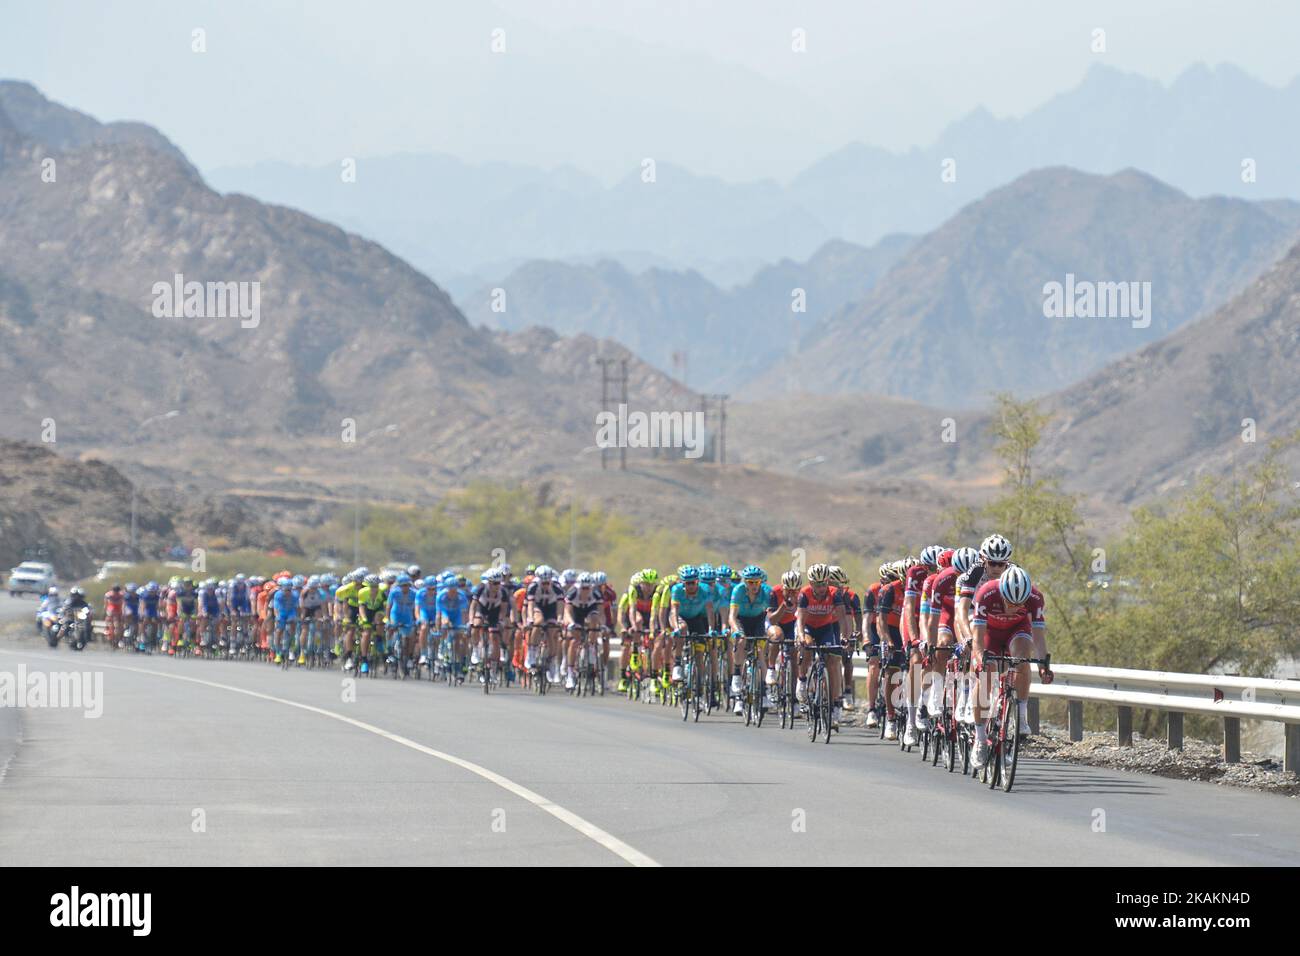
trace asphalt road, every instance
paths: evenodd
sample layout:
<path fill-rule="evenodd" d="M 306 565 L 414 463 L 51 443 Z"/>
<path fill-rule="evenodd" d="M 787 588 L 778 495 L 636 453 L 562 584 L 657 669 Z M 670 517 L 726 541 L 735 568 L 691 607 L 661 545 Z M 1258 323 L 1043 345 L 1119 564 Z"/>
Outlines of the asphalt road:
<path fill-rule="evenodd" d="M 1289 799 L 1222 787 L 1038 760 L 1022 761 L 1014 793 L 992 792 L 852 728 L 825 746 L 772 724 L 757 730 L 720 715 L 687 725 L 668 708 L 509 691 L 486 698 L 475 688 L 359 679 L 353 701 L 339 672 L 288 672 L 258 664 L 148 658 L 91 650 L 79 656 L 10 634 L 0 638 L 0 671 L 76 669 L 102 673 L 102 716 L 92 719 L 76 708 L 0 709 L 0 861 L 12 864 L 572 864 L 576 865 L 813 863 L 915 865 L 957 863 L 1083 865 L 1300 864 L 1300 813 Z M 0 620 L 33 613 L 34 603 L 0 597 Z"/>

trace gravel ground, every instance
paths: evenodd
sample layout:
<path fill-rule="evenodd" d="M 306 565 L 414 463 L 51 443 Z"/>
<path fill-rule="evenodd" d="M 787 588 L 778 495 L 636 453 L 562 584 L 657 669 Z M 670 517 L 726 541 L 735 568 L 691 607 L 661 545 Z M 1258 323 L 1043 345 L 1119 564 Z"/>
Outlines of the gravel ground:
<path fill-rule="evenodd" d="M 1119 747 L 1114 735 L 1103 732 L 1085 732 L 1082 742 L 1070 742 L 1066 729 L 1043 724 L 1038 735 L 1029 738 L 1023 753 L 1032 756 L 1180 779 L 1206 781 L 1300 798 L 1300 777 L 1285 772 L 1280 761 L 1243 750 L 1241 762 L 1235 765 L 1223 763 L 1218 745 L 1186 737 L 1182 751 L 1170 751 L 1164 738 L 1147 738 L 1135 733 L 1133 747 Z M 866 711 L 844 712 L 842 722 L 845 726 L 860 727 L 865 724 Z"/>

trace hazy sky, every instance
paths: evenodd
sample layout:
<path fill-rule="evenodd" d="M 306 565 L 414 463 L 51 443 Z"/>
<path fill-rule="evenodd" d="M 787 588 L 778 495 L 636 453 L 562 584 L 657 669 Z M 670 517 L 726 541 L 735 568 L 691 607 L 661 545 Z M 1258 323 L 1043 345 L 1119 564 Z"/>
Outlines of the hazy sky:
<path fill-rule="evenodd" d="M 1019 115 L 1075 84 L 1096 61 L 1168 82 L 1190 64 L 1231 62 L 1274 86 L 1287 84 L 1299 70 L 1300 3 L 1289 0 L 1087 0 L 802 0 L 791 4 L 756 0 L 231 0 L 0 0 L 0 76 L 30 80 L 53 98 L 103 119 L 140 119 L 160 128 L 203 169 L 268 160 L 313 164 L 404 151 L 445 151 L 471 161 L 511 159 L 545 166 L 568 164 L 611 180 L 635 171 L 645 156 L 734 180 L 787 176 L 854 139 L 895 149 L 930 142 L 944 125 L 980 104 L 999 115 Z M 1094 27 L 1106 30 L 1106 53 L 1090 51 Z M 206 53 L 191 52 L 194 28 L 206 30 Z M 806 53 L 791 50 L 795 29 L 806 31 Z M 505 52 L 491 52 L 493 30 L 504 30 Z"/>

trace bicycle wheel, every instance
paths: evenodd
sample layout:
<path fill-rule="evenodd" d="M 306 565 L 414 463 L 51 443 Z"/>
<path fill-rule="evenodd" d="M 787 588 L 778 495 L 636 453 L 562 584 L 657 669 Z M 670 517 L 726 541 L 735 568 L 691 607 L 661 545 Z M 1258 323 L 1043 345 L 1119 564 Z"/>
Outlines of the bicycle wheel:
<path fill-rule="evenodd" d="M 702 699 L 704 691 L 704 675 L 699 667 L 693 667 L 694 674 L 692 690 L 694 717 L 695 722 L 699 721 L 703 705 Z"/>
<path fill-rule="evenodd" d="M 679 695 L 679 700 L 682 714 L 682 718 L 684 722 L 688 720 L 690 711 L 690 704 L 693 675 L 694 668 L 692 663 L 688 660 L 684 666 L 683 679 L 683 688 Z"/>
<path fill-rule="evenodd" d="M 1020 736 L 1020 727 L 1019 706 L 1013 694 L 1009 701 L 1001 723 L 1001 764 L 999 768 L 1000 781 L 1003 792 L 1011 792 L 1017 767 Z"/>
<path fill-rule="evenodd" d="M 820 666 L 815 662 L 806 682 L 807 718 L 807 730 L 810 742 L 816 742 L 820 728 L 819 723 L 821 714 L 819 697 L 820 687 Z"/>
<path fill-rule="evenodd" d="M 819 679 L 820 685 L 820 704 L 821 710 L 820 719 L 821 725 L 820 730 L 826 744 L 830 742 L 833 730 L 833 712 L 834 702 L 830 690 L 828 673 L 824 669 Z M 838 663 L 838 660 L 833 660 L 833 665 Z"/>
<path fill-rule="evenodd" d="M 747 664 L 744 683 L 743 715 L 746 726 L 750 726 L 753 722 L 755 714 L 754 679 L 754 668 L 752 661 Z"/>

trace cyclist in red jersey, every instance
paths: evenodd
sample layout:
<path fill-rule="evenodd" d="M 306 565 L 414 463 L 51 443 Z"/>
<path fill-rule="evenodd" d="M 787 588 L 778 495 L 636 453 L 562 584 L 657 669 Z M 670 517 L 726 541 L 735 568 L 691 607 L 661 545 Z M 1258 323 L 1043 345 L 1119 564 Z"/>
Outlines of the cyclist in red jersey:
<path fill-rule="evenodd" d="M 123 614 L 124 606 L 124 593 L 120 584 L 114 584 L 106 592 L 104 596 L 104 605 L 106 625 L 106 635 L 109 645 L 115 647 L 121 644 Z"/>
<path fill-rule="evenodd" d="M 815 563 L 808 571 L 809 584 L 800 590 L 796 613 L 796 630 L 805 645 L 839 645 L 839 635 L 848 630 L 844 599 L 840 589 L 831 586 L 829 566 Z M 838 727 L 840 713 L 840 697 L 842 693 L 842 668 L 833 666 L 834 661 L 827 661 L 831 697 L 833 701 L 832 726 Z M 805 679 L 814 654 L 805 650 L 801 653 L 800 674 L 795 694 L 802 703 L 806 698 Z"/>
<path fill-rule="evenodd" d="M 905 645 L 901 630 L 902 612 L 905 596 L 903 577 L 906 569 L 906 561 L 896 561 L 885 566 L 890 579 L 880 587 L 876 612 L 877 628 L 880 634 L 882 679 L 885 683 L 886 728 L 885 733 L 886 739 L 897 740 L 896 708 L 901 692 L 899 672 L 906 659 Z"/>
<path fill-rule="evenodd" d="M 1033 633 L 1036 625 L 1045 628 L 1043 599 L 1023 569 L 1013 565 L 1007 568 L 998 579 L 983 582 L 976 591 L 972 621 L 973 641 L 972 663 L 978 675 L 974 715 L 976 727 L 976 751 L 972 766 L 979 770 L 987 762 L 989 749 L 984 719 L 991 705 L 996 668 L 983 667 L 985 654 L 1042 658 L 1046 653 L 1045 630 L 1039 641 L 1035 642 Z M 1030 690 L 1030 677 L 1027 663 L 1016 666 L 1015 685 L 1021 709 L 1022 726 L 1028 723 L 1026 709 Z M 1039 676 L 1043 683 L 1051 683 L 1052 672 L 1039 664 Z"/>
<path fill-rule="evenodd" d="M 776 665 L 781 650 L 777 643 L 783 640 L 795 640 L 799 591 L 802 586 L 802 572 L 791 570 L 782 574 L 782 584 L 772 588 L 767 615 L 769 640 L 767 648 L 767 671 L 765 680 L 769 693 L 776 682 Z"/>
<path fill-rule="evenodd" d="M 944 549 L 938 545 L 930 545 L 923 548 L 920 559 L 910 558 L 905 577 L 903 625 L 910 665 L 907 684 L 908 704 L 908 720 L 904 732 L 904 744 L 910 746 L 917 744 L 917 731 L 928 727 L 928 715 L 920 702 L 923 683 L 929 671 L 927 664 L 927 647 L 931 644 L 928 632 L 928 618 L 924 620 L 921 611 L 921 598 L 926 578 L 937 569 L 938 556 Z"/>
<path fill-rule="evenodd" d="M 867 659 L 867 698 L 869 705 L 866 721 L 867 728 L 878 727 L 880 718 L 877 714 L 874 705 L 879 687 L 881 664 L 881 633 L 877 616 L 880 589 L 887 583 L 887 566 L 882 564 L 878 571 L 878 580 L 872 582 L 862 597 L 862 607 L 864 631 L 864 653 Z"/>

